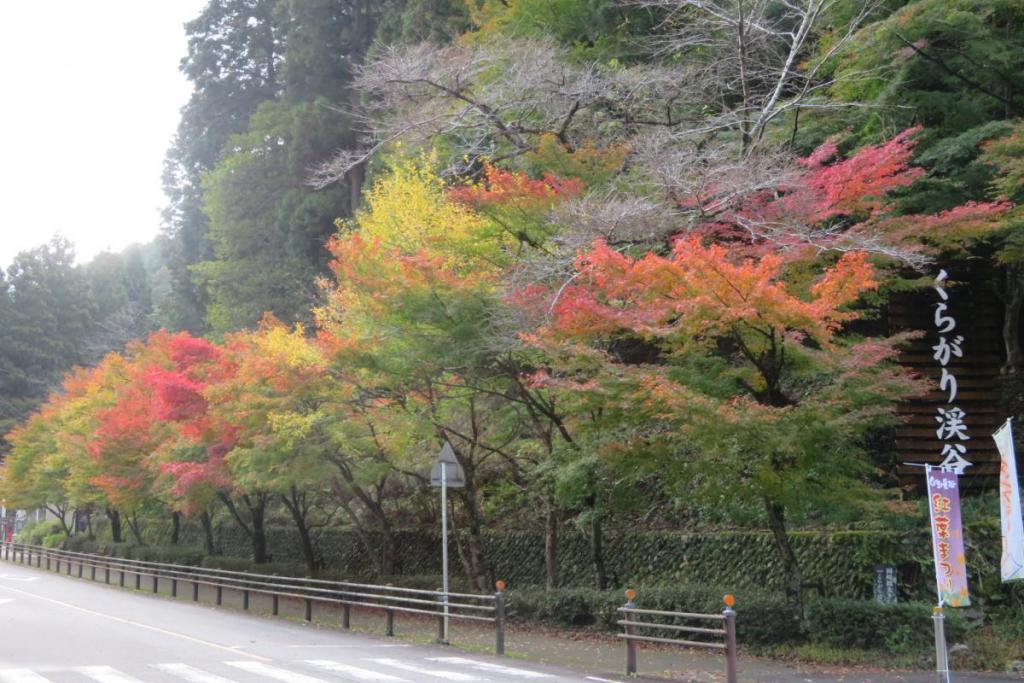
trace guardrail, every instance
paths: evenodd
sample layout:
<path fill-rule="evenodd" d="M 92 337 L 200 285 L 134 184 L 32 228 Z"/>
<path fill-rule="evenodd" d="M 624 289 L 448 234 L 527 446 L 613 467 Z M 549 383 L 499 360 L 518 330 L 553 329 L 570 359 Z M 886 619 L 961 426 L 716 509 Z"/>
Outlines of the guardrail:
<path fill-rule="evenodd" d="M 626 673 L 631 676 L 637 674 L 637 642 L 650 642 L 724 651 L 726 683 L 737 683 L 737 665 L 735 615 L 733 608 L 735 601 L 732 595 L 724 595 L 725 610 L 720 614 L 706 614 L 640 609 L 635 605 L 636 591 L 631 589 L 625 591 L 627 603 L 617 611 L 624 617 L 617 622 L 625 631 L 618 636 L 626 640 L 627 654 Z M 721 642 L 664 637 L 638 634 L 638 629 L 646 633 L 652 631 L 671 631 L 677 633 L 695 634 L 690 637 L 710 636 L 721 637 Z M 721 627 L 694 626 L 678 623 L 678 621 L 702 621 L 721 622 Z M 653 617 L 668 618 L 670 623 L 657 623 L 642 620 Z"/>
<path fill-rule="evenodd" d="M 105 583 L 111 584 L 111 572 L 117 572 L 119 585 L 124 588 L 127 576 L 134 576 L 134 588 L 141 591 L 144 577 L 148 579 L 153 593 L 158 593 L 161 580 L 170 583 L 171 597 L 177 597 L 180 582 L 191 585 L 192 600 L 198 602 L 200 586 L 214 587 L 216 605 L 222 605 L 224 589 L 241 592 L 243 609 L 248 610 L 252 593 L 270 596 L 273 615 L 279 614 L 280 598 L 304 600 L 304 621 L 311 622 L 314 603 L 333 604 L 341 607 L 341 628 L 350 629 L 351 608 L 364 608 L 384 611 L 386 636 L 394 636 L 394 613 L 403 613 L 432 616 L 438 619 L 438 642 L 445 642 L 445 619 L 490 623 L 495 625 L 495 653 L 503 656 L 506 607 L 504 581 L 497 581 L 495 594 L 459 593 L 306 578 L 277 576 L 129 559 L 75 552 L 17 543 L 3 543 L 0 555 L 5 560 L 36 566 L 61 573 L 62 565 L 70 576 L 77 566 L 77 576 L 82 579 L 88 567 L 90 580 L 97 580 L 97 570 L 103 570 Z"/>

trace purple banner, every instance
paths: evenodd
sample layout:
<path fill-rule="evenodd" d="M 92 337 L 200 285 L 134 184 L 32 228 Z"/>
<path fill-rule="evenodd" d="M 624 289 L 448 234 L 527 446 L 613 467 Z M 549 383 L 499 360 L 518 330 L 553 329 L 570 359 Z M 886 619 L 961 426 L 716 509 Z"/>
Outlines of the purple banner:
<path fill-rule="evenodd" d="M 970 606 L 968 590 L 957 475 L 951 471 L 928 468 L 926 473 L 934 559 L 939 603 L 951 607 Z"/>

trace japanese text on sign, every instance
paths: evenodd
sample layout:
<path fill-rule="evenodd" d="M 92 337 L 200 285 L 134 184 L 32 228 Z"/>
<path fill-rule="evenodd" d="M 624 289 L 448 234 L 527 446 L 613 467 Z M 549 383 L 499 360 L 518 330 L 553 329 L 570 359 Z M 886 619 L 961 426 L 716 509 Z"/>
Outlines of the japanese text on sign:
<path fill-rule="evenodd" d="M 929 468 L 926 476 L 937 589 L 940 602 L 951 607 L 966 606 L 970 604 L 968 592 L 965 555 L 961 519 L 957 473 Z"/>
<path fill-rule="evenodd" d="M 950 469 L 959 474 L 972 464 L 964 458 L 967 448 L 962 442 L 970 440 L 965 422 L 966 414 L 962 409 L 954 405 L 958 392 L 958 385 L 956 377 L 947 367 L 953 358 L 962 358 L 964 337 L 958 334 L 952 335 L 956 327 L 956 321 L 949 313 L 949 294 L 944 287 L 948 276 L 945 270 L 941 270 L 935 280 L 934 287 L 940 299 L 935 308 L 934 323 L 939 336 L 938 344 L 930 348 L 934 351 L 933 358 L 939 363 L 941 371 L 938 388 L 946 395 L 946 407 L 938 407 L 935 419 L 939 426 L 936 431 L 936 437 L 943 442 L 941 454 L 943 457 L 942 466 Z"/>

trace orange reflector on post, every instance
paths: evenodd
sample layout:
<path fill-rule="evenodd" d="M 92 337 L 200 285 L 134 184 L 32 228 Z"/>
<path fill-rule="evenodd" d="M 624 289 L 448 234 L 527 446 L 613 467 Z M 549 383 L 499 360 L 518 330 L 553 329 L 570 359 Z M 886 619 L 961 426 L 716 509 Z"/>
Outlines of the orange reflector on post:
<path fill-rule="evenodd" d="M 735 603 L 735 597 L 731 594 L 726 594 L 723 598 L 723 602 L 727 607 L 732 608 Z"/>
<path fill-rule="evenodd" d="M 625 589 L 625 597 L 626 595 L 628 601 L 633 601 L 635 598 L 637 594 L 635 590 L 631 589 L 627 589 L 626 591 Z"/>
<path fill-rule="evenodd" d="M 495 584 L 497 591 L 502 592 L 506 589 L 506 582 L 503 580 L 498 580 Z"/>

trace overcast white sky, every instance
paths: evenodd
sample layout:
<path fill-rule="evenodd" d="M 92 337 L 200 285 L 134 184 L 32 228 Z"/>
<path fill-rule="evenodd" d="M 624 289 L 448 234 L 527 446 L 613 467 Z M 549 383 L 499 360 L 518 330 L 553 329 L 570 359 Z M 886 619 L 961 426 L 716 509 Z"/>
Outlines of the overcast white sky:
<path fill-rule="evenodd" d="M 161 184 L 162 160 L 175 132 L 181 106 L 186 102 L 191 88 L 177 67 L 187 48 L 183 23 L 197 16 L 207 0 L 31 0 L 3 3 L 4 36 L 0 43 L 0 61 L 4 66 L 0 119 L 3 142 L 0 150 L 0 266 L 6 267 L 18 251 L 41 244 L 58 231 L 76 243 L 80 263 L 106 249 L 118 250 L 131 243 L 148 241 L 158 233 L 164 198 Z"/>

